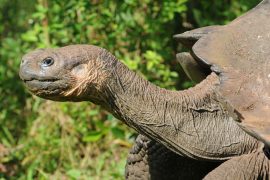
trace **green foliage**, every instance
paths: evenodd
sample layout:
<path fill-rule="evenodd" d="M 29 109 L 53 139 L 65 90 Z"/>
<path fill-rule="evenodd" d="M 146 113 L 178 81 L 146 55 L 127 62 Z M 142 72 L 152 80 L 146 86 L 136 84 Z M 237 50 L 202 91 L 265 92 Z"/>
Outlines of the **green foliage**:
<path fill-rule="evenodd" d="M 217 0 L 203 1 L 191 0 L 190 3 L 190 9 L 198 26 L 203 26 L 219 24 L 226 24 L 248 10 L 252 7 L 254 7 L 261 1 L 259 0 L 223 0 L 215 1 Z"/>
<path fill-rule="evenodd" d="M 130 0 L 119 1 L 99 0 L 88 1 L 84 0 L 56 0 L 52 1 L 46 0 L 0 0 L 0 69 L 0 179 L 111 179 L 123 179 L 125 158 L 134 138 L 134 131 L 128 128 L 111 115 L 92 104 L 86 103 L 59 103 L 47 101 L 31 96 L 25 89 L 18 76 L 20 59 L 23 54 L 36 48 L 55 47 L 78 43 L 93 44 L 106 48 L 116 56 L 130 68 L 159 86 L 171 89 L 179 89 L 189 86 L 175 60 L 176 45 L 172 39 L 172 35 L 186 30 L 193 27 L 215 24 L 224 24 L 257 4 L 259 0 L 242 0 L 238 1 L 230 0 L 211 1 L 181 0 L 170 1 Z"/>

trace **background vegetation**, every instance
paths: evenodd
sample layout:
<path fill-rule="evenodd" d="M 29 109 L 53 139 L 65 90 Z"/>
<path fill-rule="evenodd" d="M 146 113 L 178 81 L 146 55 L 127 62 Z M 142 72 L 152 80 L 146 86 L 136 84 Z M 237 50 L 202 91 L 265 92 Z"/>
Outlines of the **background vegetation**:
<path fill-rule="evenodd" d="M 20 59 L 23 54 L 36 48 L 53 47 L 82 43 L 99 45 L 111 51 L 129 67 L 154 83 L 170 89 L 181 89 L 190 86 L 175 59 L 175 53 L 182 49 L 172 40 L 172 35 L 197 27 L 215 24 L 225 24 L 257 4 L 260 0 L 177 0 L 173 1 L 167 0 L 117 0 L 113 1 L 103 0 L 0 0 L 0 137 L 0 179 L 123 179 L 125 158 L 135 136 L 134 132 L 99 107 L 89 103 L 59 103 L 47 101 L 34 97 L 27 92 L 19 79 L 18 74 Z"/>

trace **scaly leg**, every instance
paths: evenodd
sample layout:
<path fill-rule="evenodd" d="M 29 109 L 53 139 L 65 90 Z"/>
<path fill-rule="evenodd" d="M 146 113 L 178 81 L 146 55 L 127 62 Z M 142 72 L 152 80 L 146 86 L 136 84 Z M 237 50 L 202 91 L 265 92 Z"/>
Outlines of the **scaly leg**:
<path fill-rule="evenodd" d="M 210 162 L 200 161 L 184 157 L 181 156 L 169 150 L 162 145 L 142 135 L 139 135 L 136 140 L 135 143 L 128 156 L 126 167 L 126 179 L 131 180 L 140 180 L 144 179 L 161 180 L 194 179 L 202 179 L 205 175 L 218 166 L 222 162 Z"/>

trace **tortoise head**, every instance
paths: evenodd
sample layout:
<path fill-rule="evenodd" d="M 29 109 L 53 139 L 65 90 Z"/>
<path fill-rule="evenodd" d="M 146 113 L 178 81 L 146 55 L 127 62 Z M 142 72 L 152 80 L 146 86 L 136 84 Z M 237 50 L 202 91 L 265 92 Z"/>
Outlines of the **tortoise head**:
<path fill-rule="evenodd" d="M 40 97 L 58 101 L 75 101 L 88 100 L 84 98 L 93 98 L 98 95 L 97 91 L 101 91 L 109 71 L 108 64 L 110 62 L 105 60 L 109 55 L 106 50 L 92 45 L 72 45 L 56 49 L 38 49 L 23 56 L 19 73 L 20 77 L 25 83 L 28 89 L 34 94 Z"/>

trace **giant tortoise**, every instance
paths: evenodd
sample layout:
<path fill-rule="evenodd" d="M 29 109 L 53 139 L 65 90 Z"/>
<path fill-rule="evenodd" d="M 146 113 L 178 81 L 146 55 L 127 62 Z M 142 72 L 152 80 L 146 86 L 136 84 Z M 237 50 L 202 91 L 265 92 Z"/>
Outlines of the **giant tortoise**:
<path fill-rule="evenodd" d="M 177 57 L 191 78 L 200 82 L 194 87 L 181 91 L 174 91 L 163 89 L 149 82 L 130 70 L 115 57 L 105 49 L 90 45 L 72 45 L 55 49 L 39 49 L 25 55 L 22 59 L 20 73 L 21 78 L 32 93 L 40 97 L 56 101 L 90 101 L 96 104 L 100 105 L 140 134 L 129 154 L 126 166 L 126 179 L 269 179 L 270 167 L 269 159 L 270 131 L 270 114 L 269 110 L 270 100 L 270 0 L 264 0 L 256 7 L 227 25 L 223 26 L 211 26 L 194 30 L 175 36 L 177 40 L 190 49 L 190 53 L 177 54 Z"/>

